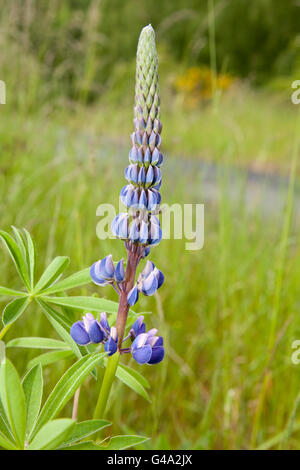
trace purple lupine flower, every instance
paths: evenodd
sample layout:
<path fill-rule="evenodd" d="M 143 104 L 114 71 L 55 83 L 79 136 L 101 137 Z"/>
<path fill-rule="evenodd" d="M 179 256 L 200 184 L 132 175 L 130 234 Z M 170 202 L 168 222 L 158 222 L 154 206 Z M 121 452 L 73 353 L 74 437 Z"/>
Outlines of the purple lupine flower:
<path fill-rule="evenodd" d="M 110 284 L 120 289 L 120 285 L 124 282 L 125 278 L 124 262 L 123 259 L 118 262 L 115 268 L 112 255 L 108 255 L 108 256 L 94 263 L 90 269 L 90 274 L 92 279 L 94 283 L 98 285 L 103 286 Z"/>
<path fill-rule="evenodd" d="M 82 321 L 78 321 L 72 325 L 70 333 L 72 338 L 77 344 L 82 345 L 86 345 L 90 343 L 94 343 L 97 344 L 103 341 L 105 334 L 101 327 L 101 326 L 91 313 L 88 313 L 84 316 Z"/>
<path fill-rule="evenodd" d="M 133 288 L 129 293 L 127 297 L 129 305 L 132 306 L 137 302 L 138 298 L 138 293 L 140 292 L 147 296 L 150 296 L 154 294 L 156 290 L 160 288 L 164 281 L 164 276 L 162 272 L 155 267 L 154 263 L 148 260 L 144 269 L 140 274 L 138 278 L 137 282 Z"/>
<path fill-rule="evenodd" d="M 139 291 L 137 286 L 136 283 L 127 295 L 127 300 L 129 305 L 131 306 L 136 305 L 134 304 L 138 301 L 139 295 Z"/>
<path fill-rule="evenodd" d="M 94 283 L 100 286 L 112 285 L 120 297 L 119 308 L 115 327 L 109 327 L 106 316 L 101 315 L 100 321 L 91 321 L 93 326 L 78 322 L 72 326 L 71 334 L 74 340 L 86 344 L 100 338 L 99 330 L 103 335 L 104 350 L 110 355 L 114 354 L 118 348 L 121 353 L 130 352 L 138 363 L 156 364 L 164 358 L 163 338 L 156 336 L 156 330 L 145 332 L 144 318 L 140 316 L 132 326 L 129 334 L 124 340 L 124 336 L 129 309 L 138 301 L 139 293 L 149 296 L 154 294 L 164 282 L 164 275 L 151 261 L 147 261 L 143 270 L 136 280 L 136 273 L 139 262 L 150 254 L 150 250 L 162 241 L 162 232 L 158 216 L 161 199 L 160 189 L 162 180 L 161 166 L 163 162 L 161 150 L 161 137 L 162 125 L 160 121 L 160 104 L 158 74 L 158 61 L 155 43 L 154 29 L 149 25 L 142 30 L 139 40 L 137 55 L 134 119 L 134 130 L 131 136 L 132 147 L 129 153 L 129 163 L 124 173 L 127 184 L 121 189 L 120 199 L 126 210 L 115 217 L 110 228 L 114 236 L 124 241 L 127 252 L 126 270 L 122 259 L 115 266 L 111 254 L 93 264 L 90 269 L 90 274 Z M 122 342 L 129 338 L 133 341 L 131 348 L 122 349 Z"/>
<path fill-rule="evenodd" d="M 148 333 L 143 333 L 141 334 L 135 338 L 134 342 L 132 344 L 131 349 L 133 358 L 140 364 L 144 364 L 148 362 L 150 360 L 152 353 L 152 349 L 150 344 L 147 344 L 148 337 Z"/>
<path fill-rule="evenodd" d="M 155 335 L 158 330 L 152 330 L 147 333 L 143 333 L 138 335 L 133 342 L 131 348 L 132 355 L 135 360 L 140 364 L 157 364 L 163 360 L 164 356 L 163 338 Z"/>
<path fill-rule="evenodd" d="M 162 235 L 159 221 L 156 217 L 155 226 L 152 230 L 151 211 L 158 212 L 161 199 L 159 191 L 161 183 L 161 172 L 160 167 L 164 161 L 160 150 L 162 126 L 160 120 L 160 105 L 158 75 L 158 64 L 154 31 L 150 24 L 142 31 L 139 42 L 137 56 L 136 90 L 135 117 L 135 129 L 132 135 L 132 147 L 129 153 L 129 164 L 125 170 L 125 177 L 129 184 L 121 189 L 120 197 L 122 202 L 131 212 L 126 220 L 129 225 L 127 233 L 127 249 L 133 249 L 136 243 L 143 245 L 156 245 L 161 241 Z M 119 230 L 120 220 L 120 213 L 112 222 L 112 230 L 116 237 L 124 239 L 125 231 Z"/>
<path fill-rule="evenodd" d="M 111 327 L 110 332 L 110 334 L 104 347 L 105 351 L 109 354 L 107 355 L 110 356 L 114 354 L 117 350 L 117 345 L 118 341 L 117 336 L 117 331 L 115 327 Z"/>
<path fill-rule="evenodd" d="M 131 327 L 129 334 L 132 340 L 136 338 L 139 335 L 143 333 L 145 333 L 145 329 L 146 329 L 144 321 L 144 316 L 139 316 L 138 318 Z"/>
<path fill-rule="evenodd" d="M 148 337 L 148 343 L 151 347 L 152 348 L 152 352 L 149 362 L 148 360 L 148 364 L 157 364 L 163 360 L 165 352 L 163 345 L 163 338 L 160 336 L 156 336 L 152 335 Z"/>
<path fill-rule="evenodd" d="M 124 263 L 123 259 L 119 261 L 116 267 L 114 277 L 116 281 L 116 282 L 120 283 L 124 281 L 125 277 Z"/>
<path fill-rule="evenodd" d="M 102 330 L 104 333 L 107 338 L 110 332 L 110 327 L 107 318 L 107 314 L 104 312 L 103 311 L 100 315 L 100 323 L 99 321 Z"/>

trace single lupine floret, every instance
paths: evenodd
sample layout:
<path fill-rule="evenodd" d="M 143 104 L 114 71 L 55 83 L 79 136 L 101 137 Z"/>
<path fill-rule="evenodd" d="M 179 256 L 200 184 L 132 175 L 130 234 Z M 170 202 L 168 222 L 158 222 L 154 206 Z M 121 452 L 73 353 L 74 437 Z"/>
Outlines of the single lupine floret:
<path fill-rule="evenodd" d="M 154 263 L 148 260 L 144 269 L 138 277 L 137 282 L 134 286 L 129 293 L 127 298 L 130 306 L 133 306 L 137 301 L 139 296 L 139 292 L 143 293 L 144 295 L 149 296 L 153 295 L 157 289 L 161 287 L 164 281 L 164 275 L 159 269 L 155 267 Z"/>
<path fill-rule="evenodd" d="M 131 348 L 132 355 L 135 360 L 140 364 L 157 364 L 163 360 L 164 356 L 163 337 L 156 336 L 157 330 L 153 329 L 147 333 L 143 333 L 137 336 L 133 342 Z"/>
<path fill-rule="evenodd" d="M 98 344 L 104 340 L 105 334 L 101 325 L 94 317 L 91 313 L 88 313 L 84 316 L 82 321 L 78 321 L 72 325 L 70 333 L 72 338 L 77 344 L 82 345 L 86 345 L 90 343 Z"/>
<path fill-rule="evenodd" d="M 131 289 L 127 295 L 127 300 L 129 305 L 131 306 L 136 305 L 134 304 L 138 301 L 139 295 L 139 291 L 137 285 L 135 284 L 132 289 Z"/>
<path fill-rule="evenodd" d="M 77 344 L 81 345 L 105 343 L 109 338 L 111 333 L 111 329 L 108 322 L 106 313 L 102 311 L 99 322 L 91 313 L 87 313 L 82 320 L 74 323 L 71 328 L 70 334 L 72 338 Z"/>
<path fill-rule="evenodd" d="M 129 230 L 129 215 L 126 213 L 119 213 L 113 221 L 111 227 L 112 232 L 116 237 L 124 240 L 128 240 Z"/>
<path fill-rule="evenodd" d="M 145 330 L 144 316 L 139 316 L 132 326 L 127 337 L 122 341 L 126 341 L 129 337 L 133 341 L 131 347 L 125 349 L 121 349 L 121 353 L 132 353 L 134 359 L 140 364 L 157 364 L 163 360 L 164 356 L 164 352 L 163 339 L 161 336 L 157 336 L 157 329 L 153 328 L 147 332 Z"/>
<path fill-rule="evenodd" d="M 118 284 L 124 282 L 125 276 L 124 263 L 123 259 L 118 262 L 115 268 L 112 256 L 113 255 L 109 255 L 104 258 L 96 262 L 91 266 L 90 270 L 90 274 L 92 279 L 95 284 L 102 286 L 109 284 L 114 284 L 115 281 Z"/>
<path fill-rule="evenodd" d="M 108 337 L 110 332 L 110 327 L 107 318 L 107 314 L 104 312 L 103 311 L 100 315 L 100 326 L 104 333 L 106 338 Z"/>
<path fill-rule="evenodd" d="M 133 340 L 139 335 L 143 333 L 145 333 L 146 327 L 144 321 L 144 316 L 139 316 L 138 318 L 131 327 L 129 334 L 130 338 Z"/>
<path fill-rule="evenodd" d="M 117 345 L 118 341 L 117 336 L 117 331 L 115 327 L 111 327 L 110 332 L 110 334 L 104 347 L 105 351 L 109 354 L 107 355 L 110 356 L 114 354 L 117 350 Z"/>
<path fill-rule="evenodd" d="M 122 258 L 118 263 L 115 270 L 114 277 L 117 283 L 121 283 L 124 282 L 125 278 L 124 262 Z"/>

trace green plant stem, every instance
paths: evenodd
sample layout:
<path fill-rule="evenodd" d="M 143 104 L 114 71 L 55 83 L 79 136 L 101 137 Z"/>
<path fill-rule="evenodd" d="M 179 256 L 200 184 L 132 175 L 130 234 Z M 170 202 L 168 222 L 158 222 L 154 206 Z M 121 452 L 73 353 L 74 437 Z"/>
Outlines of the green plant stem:
<path fill-rule="evenodd" d="M 11 323 L 7 325 L 0 331 L 0 340 L 2 340 L 5 335 L 12 325 L 12 323 Z"/>
<path fill-rule="evenodd" d="M 118 341 L 118 351 L 113 356 L 109 357 L 98 399 L 94 413 L 94 419 L 100 419 L 104 417 L 105 410 L 112 385 L 118 364 L 120 355 L 120 348 L 121 348 L 126 326 L 127 318 L 129 309 L 129 305 L 127 301 L 127 294 L 132 289 L 134 282 L 137 267 L 139 260 L 139 253 L 128 251 L 128 256 L 125 277 L 125 282 L 120 296 L 118 312 L 116 321 L 116 325 Z"/>
<path fill-rule="evenodd" d="M 121 353 L 117 352 L 108 359 L 107 365 L 102 384 L 100 391 L 93 418 L 96 419 L 100 419 L 104 417 L 104 415 L 108 399 L 115 376 L 119 360 L 120 354 Z"/>

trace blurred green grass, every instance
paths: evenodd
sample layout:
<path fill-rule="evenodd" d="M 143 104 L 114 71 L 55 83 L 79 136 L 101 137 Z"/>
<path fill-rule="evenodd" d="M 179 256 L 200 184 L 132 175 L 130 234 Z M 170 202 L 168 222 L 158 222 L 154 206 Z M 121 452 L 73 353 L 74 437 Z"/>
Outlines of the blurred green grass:
<path fill-rule="evenodd" d="M 223 169 L 216 182 L 216 201 L 205 204 L 205 246 L 200 252 L 185 251 L 184 240 L 165 240 L 153 252 L 152 258 L 165 273 L 166 282 L 158 297 L 140 300 L 139 311 L 153 311 L 148 320 L 149 326 L 156 325 L 167 340 L 167 358 L 160 366 L 143 370 L 152 385 L 152 405 L 148 406 L 121 384 L 116 386 L 108 416 L 114 421 L 113 431 L 140 433 L 152 437 L 149 448 L 245 448 L 249 446 L 259 391 L 265 369 L 276 274 L 284 211 L 271 213 L 266 217 L 258 203 L 256 211 L 249 212 L 241 200 L 230 197 L 230 173 L 233 160 L 219 151 L 218 157 Z M 96 236 L 96 208 L 100 202 L 117 204 L 127 158 L 122 140 L 109 138 L 101 123 L 101 104 L 97 110 L 69 115 L 66 111 L 48 116 L 44 111 L 24 117 L 6 107 L 2 108 L 0 187 L 1 193 L 1 227 L 8 230 L 10 225 L 24 226 L 33 234 L 38 247 L 40 272 L 53 256 L 64 254 L 71 257 L 70 273 L 87 265 L 111 251 L 115 258 L 125 255 L 122 243 L 109 240 L 99 241 Z M 298 391 L 298 370 L 291 362 L 291 343 L 300 335 L 298 282 L 300 271 L 297 225 L 293 224 L 288 240 L 288 250 L 280 299 L 276 346 L 268 372 L 267 393 L 257 437 L 258 445 L 284 430 Z M 201 187 L 201 174 L 189 182 L 189 173 L 185 177 L 171 146 L 167 159 L 172 172 L 164 171 L 163 200 L 169 203 L 205 202 L 205 186 Z M 18 336 L 35 335 L 48 336 L 53 334 L 40 312 L 33 307 L 7 335 L 7 339 Z M 96 386 L 91 379 L 85 386 L 80 399 L 80 418 L 91 417 L 97 394 Z M 10 261 L 1 249 L 1 285 L 19 286 Z M 62 373 L 65 363 L 45 369 L 45 378 L 48 391 Z M 33 353 L 13 350 L 8 352 L 21 372 Z M 293 448 L 298 446 L 297 432 L 287 446 Z M 111 292 L 99 289 L 99 296 L 115 296 Z M 164 123 L 167 135 L 168 121 L 166 112 Z M 192 194 L 187 190 L 188 185 L 194 185 Z M 116 124 L 113 120 L 108 126 L 113 130 Z M 88 293 L 98 291 L 91 286 Z M 122 112 L 116 119 L 122 121 Z M 166 134 L 163 142 L 169 143 Z"/>

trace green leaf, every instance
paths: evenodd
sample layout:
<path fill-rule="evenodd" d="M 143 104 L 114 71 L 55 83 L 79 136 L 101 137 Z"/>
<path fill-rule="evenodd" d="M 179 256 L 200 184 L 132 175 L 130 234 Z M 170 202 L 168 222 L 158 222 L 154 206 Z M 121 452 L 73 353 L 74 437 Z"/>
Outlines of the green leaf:
<path fill-rule="evenodd" d="M 87 441 L 64 447 L 59 448 L 62 450 L 104 450 L 104 448 L 96 444 L 93 441 L 89 440 L 91 441 Z"/>
<path fill-rule="evenodd" d="M 12 347 L 23 348 L 46 349 L 69 349 L 68 345 L 62 341 L 54 339 L 49 338 L 35 337 L 19 337 L 21 338 L 16 338 L 8 342 L 6 346 L 7 348 Z"/>
<path fill-rule="evenodd" d="M 41 354 L 30 360 L 27 365 L 29 368 L 33 367 L 38 364 L 42 365 L 43 366 L 49 365 L 56 362 L 60 360 L 66 359 L 74 356 L 74 353 L 70 350 L 61 350 L 59 351 L 53 351 Z"/>
<path fill-rule="evenodd" d="M 0 341 L 0 365 L 1 367 L 1 363 L 5 360 L 6 351 L 4 350 L 6 349 L 5 344 L 3 341 Z"/>
<path fill-rule="evenodd" d="M 0 433 L 0 447 L 10 450 L 18 450 L 18 448 L 10 441 L 4 436 Z"/>
<path fill-rule="evenodd" d="M 108 445 L 103 446 L 104 442 L 105 443 L 109 438 L 104 441 L 101 442 L 101 447 L 102 445 L 104 450 L 120 450 L 127 449 L 127 448 L 139 445 L 148 440 L 149 440 L 149 438 L 141 436 L 133 435 L 124 435 L 122 436 L 114 436 L 110 438 Z"/>
<path fill-rule="evenodd" d="M 125 384 L 146 400 L 151 403 L 151 400 L 146 390 L 139 380 L 130 372 L 123 367 L 119 365 L 116 372 L 116 377 L 118 378 Z"/>
<path fill-rule="evenodd" d="M 70 259 L 65 256 L 59 256 L 54 259 L 46 269 L 38 282 L 35 287 L 35 292 L 39 292 L 43 289 L 45 289 L 53 283 L 60 275 L 66 268 L 70 264 Z"/>
<path fill-rule="evenodd" d="M 12 229 L 14 233 L 16 242 L 21 252 L 23 258 L 26 264 L 27 269 L 28 271 L 28 267 L 27 258 L 28 260 L 27 253 L 27 249 L 24 240 L 23 236 L 20 230 L 13 226 L 11 226 Z"/>
<path fill-rule="evenodd" d="M 70 335 L 70 331 L 72 324 L 66 316 L 55 310 L 48 304 L 39 299 L 37 302 L 40 305 L 49 321 L 56 330 L 59 335 L 71 349 L 75 355 L 75 356 L 79 358 L 89 353 L 93 352 L 93 345 L 81 346 L 79 347 L 73 340 Z M 96 371 L 92 371 L 92 375 L 96 380 L 97 376 Z"/>
<path fill-rule="evenodd" d="M 29 297 L 24 297 L 22 298 L 17 298 L 12 301 L 8 304 L 6 306 L 3 311 L 2 318 L 3 324 L 6 326 L 11 323 L 12 323 L 23 313 L 30 302 L 30 301 Z"/>
<path fill-rule="evenodd" d="M 23 297 L 25 293 L 26 292 L 23 292 L 7 288 L 6 287 L 0 286 L 0 296 L 7 296 L 12 297 L 21 296 Z"/>
<path fill-rule="evenodd" d="M 2 404 L 1 399 L 0 402 L 0 432 L 7 440 L 12 441 L 14 440 L 11 428 L 10 428 L 6 415 L 5 411 Z"/>
<path fill-rule="evenodd" d="M 129 374 L 133 375 L 134 378 L 141 383 L 142 386 L 148 389 L 150 388 L 150 385 L 147 379 L 141 374 L 134 369 L 126 365 L 120 363 L 119 366 L 120 367 L 123 369 L 125 369 Z"/>
<path fill-rule="evenodd" d="M 24 447 L 26 420 L 26 416 L 25 397 L 17 371 L 9 360 L 5 359 L 2 363 L 0 373 L 0 396 L 4 409 L 15 439 L 19 447 L 23 449 Z"/>
<path fill-rule="evenodd" d="M 58 419 L 51 421 L 47 422 L 40 430 L 29 445 L 27 450 L 50 450 L 55 449 L 60 446 L 69 435 L 72 431 L 75 425 L 74 421 L 70 419 Z"/>
<path fill-rule="evenodd" d="M 50 297 L 42 296 L 43 300 L 47 302 L 55 304 L 73 308 L 79 310 L 84 310 L 98 312 L 117 313 L 118 309 L 118 303 L 113 301 L 101 298 L 82 296 L 58 297 Z"/>
<path fill-rule="evenodd" d="M 78 272 L 60 281 L 56 284 L 44 290 L 43 289 L 43 294 L 47 294 L 46 295 L 64 291 L 73 288 L 82 286 L 87 284 L 91 282 L 90 272 L 90 268 L 85 268 L 85 269 Z"/>
<path fill-rule="evenodd" d="M 43 407 L 38 420 L 35 431 L 36 432 L 47 422 L 55 417 L 71 398 L 77 389 L 93 369 L 104 357 L 106 353 L 99 354 L 95 353 L 83 357 L 70 367 L 61 378 L 54 388 Z"/>
<path fill-rule="evenodd" d="M 85 421 L 78 423 L 76 423 L 75 427 L 72 433 L 67 440 L 67 441 L 64 442 L 64 446 L 78 441 L 83 439 L 93 434 L 98 432 L 106 427 L 111 425 L 112 424 L 108 421 L 104 420 L 87 420 L 89 421 Z"/>
<path fill-rule="evenodd" d="M 36 298 L 36 301 L 40 307 L 41 307 L 45 314 L 48 314 L 50 316 L 58 322 L 66 331 L 70 331 L 70 329 L 72 325 L 72 323 L 67 316 L 67 315 L 56 310 L 50 305 L 43 301 L 42 298 Z"/>
<path fill-rule="evenodd" d="M 34 427 L 35 423 L 37 419 L 41 404 L 43 389 L 43 384 L 42 369 L 40 364 L 37 364 L 35 367 L 31 368 L 24 378 L 23 383 L 23 388 L 25 397 L 26 411 L 26 436 L 30 436 L 31 432 Z"/>
<path fill-rule="evenodd" d="M 35 279 L 36 259 L 36 252 L 35 245 L 31 236 L 29 232 L 25 229 L 24 228 L 25 237 L 26 235 L 27 245 L 28 264 L 29 270 L 30 284 L 32 289 L 34 286 Z"/>
<path fill-rule="evenodd" d="M 24 283 L 28 290 L 30 288 L 29 276 L 28 273 L 26 259 L 23 258 L 22 253 L 18 245 L 15 241 L 7 232 L 0 230 L 0 236 L 10 255 L 13 261 L 17 271 L 21 279 Z"/>
<path fill-rule="evenodd" d="M 58 321 L 56 319 L 53 314 L 57 312 L 54 310 L 44 302 L 38 301 L 38 302 L 41 306 L 47 318 L 54 328 L 58 334 L 70 348 L 72 350 L 76 357 L 80 358 L 82 355 L 77 345 L 73 340 L 70 335 L 70 326 L 66 327 L 67 326 L 63 325 Z"/>

